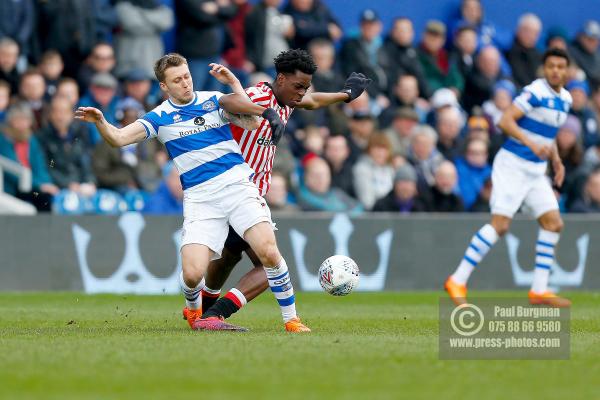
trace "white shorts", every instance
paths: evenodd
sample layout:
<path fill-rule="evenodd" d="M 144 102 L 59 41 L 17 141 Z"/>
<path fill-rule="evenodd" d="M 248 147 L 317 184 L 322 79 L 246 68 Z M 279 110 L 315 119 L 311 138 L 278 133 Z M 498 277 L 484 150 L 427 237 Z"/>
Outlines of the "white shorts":
<path fill-rule="evenodd" d="M 213 260 L 221 257 L 222 250 L 229 231 L 230 224 L 242 239 L 246 230 L 261 222 L 268 222 L 272 224 L 270 210 L 266 202 L 259 194 L 258 190 L 252 182 L 240 182 L 226 187 L 208 201 L 196 202 L 184 198 L 184 219 L 182 233 L 181 247 L 192 243 L 205 245 L 215 253 Z"/>
<path fill-rule="evenodd" d="M 501 215 L 512 218 L 523 204 L 536 219 L 547 212 L 560 209 L 550 181 L 546 174 L 546 163 L 537 163 L 526 160 L 502 148 L 496 156 L 494 160 L 492 174 L 492 190 L 490 205 L 492 214 Z"/>

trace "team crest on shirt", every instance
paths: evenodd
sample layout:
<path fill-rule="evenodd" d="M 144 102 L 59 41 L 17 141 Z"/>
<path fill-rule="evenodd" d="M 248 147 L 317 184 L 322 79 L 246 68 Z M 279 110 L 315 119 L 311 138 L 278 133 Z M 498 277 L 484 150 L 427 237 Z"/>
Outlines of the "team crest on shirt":
<path fill-rule="evenodd" d="M 201 106 L 204 111 L 209 112 L 216 110 L 218 108 L 216 104 L 213 100 L 208 100 L 208 101 L 203 102 Z"/>
<path fill-rule="evenodd" d="M 197 125 L 201 126 L 204 125 L 205 121 L 205 119 L 203 117 L 199 116 L 195 118 L 194 119 L 194 124 Z"/>
<path fill-rule="evenodd" d="M 555 105 L 555 103 L 554 99 L 549 99 L 548 102 L 548 107 L 552 109 L 554 109 Z"/>
<path fill-rule="evenodd" d="M 173 122 L 176 123 L 180 122 L 182 119 L 182 118 L 179 114 L 175 114 L 173 117 Z"/>

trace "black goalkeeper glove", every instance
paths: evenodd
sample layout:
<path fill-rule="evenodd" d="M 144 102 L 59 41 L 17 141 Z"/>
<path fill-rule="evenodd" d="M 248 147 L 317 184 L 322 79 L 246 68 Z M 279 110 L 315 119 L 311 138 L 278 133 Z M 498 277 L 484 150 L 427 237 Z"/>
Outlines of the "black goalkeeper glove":
<path fill-rule="evenodd" d="M 352 72 L 346 80 L 342 92 L 347 93 L 349 96 L 348 100 L 345 100 L 346 103 L 350 102 L 360 96 L 372 81 L 371 79 L 367 78 L 364 74 L 360 73 Z"/>
<path fill-rule="evenodd" d="M 272 135 L 272 139 L 271 137 L 272 144 L 276 145 L 282 137 L 284 133 L 285 129 L 285 125 L 276 111 L 272 108 L 266 108 L 264 112 L 262 113 L 262 117 L 268 121 L 271 127 Z"/>

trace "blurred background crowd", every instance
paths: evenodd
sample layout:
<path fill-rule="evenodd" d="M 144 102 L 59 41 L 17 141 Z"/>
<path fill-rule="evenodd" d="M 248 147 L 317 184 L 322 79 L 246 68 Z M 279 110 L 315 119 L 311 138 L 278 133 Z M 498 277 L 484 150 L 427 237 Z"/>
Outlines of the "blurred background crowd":
<path fill-rule="evenodd" d="M 103 142 L 94 126 L 74 121 L 74 108 L 87 105 L 101 109 L 111 124 L 128 125 L 164 100 L 152 71 L 153 62 L 167 51 L 177 51 L 187 58 L 196 90 L 227 90 L 208 74 L 208 62 L 222 62 L 233 70 L 245 86 L 274 79 L 273 57 L 290 48 L 307 48 L 318 64 L 312 91 L 339 91 L 350 71 L 362 72 L 374 80 L 367 92 L 353 102 L 315 111 L 295 110 L 277 150 L 271 188 L 266 198 L 273 211 L 485 212 L 489 210 L 491 163 L 506 137 L 496 127 L 501 115 L 521 89 L 540 75 L 541 56 L 546 47 L 566 48 L 572 59 L 567 86 L 574 100 L 567 123 L 558 132 L 557 145 L 567 171 L 565 184 L 556 190 L 563 212 L 600 212 L 600 23 L 590 19 L 572 35 L 559 26 L 547 28 L 533 12 L 521 15 L 513 32 L 503 30 L 487 17 L 479 0 L 462 0 L 454 21 L 427 20 L 423 30 L 417 33 L 410 18 L 398 16 L 385 32 L 378 12 L 365 8 L 356 17 L 356 29 L 346 33 L 324 0 L 170 0 L 0 0 L 0 156 L 32 170 L 32 190 L 23 192 L 16 176 L 5 170 L 2 191 L 34 205 L 39 210 L 66 214 L 89 213 L 116 213 L 131 210 L 162 214 L 182 213 L 182 192 L 176 169 L 171 164 L 162 145 L 155 140 L 116 149 Z"/>

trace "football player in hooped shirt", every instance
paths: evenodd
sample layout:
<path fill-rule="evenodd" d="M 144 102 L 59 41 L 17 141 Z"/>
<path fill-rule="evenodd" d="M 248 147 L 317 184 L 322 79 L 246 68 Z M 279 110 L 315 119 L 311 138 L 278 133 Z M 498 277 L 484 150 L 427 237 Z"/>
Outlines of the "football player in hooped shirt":
<path fill-rule="evenodd" d="M 288 269 L 277 247 L 270 215 L 263 206 L 264 201 L 250 178 L 253 173 L 244 160 L 230 130 L 228 113 L 261 116 L 277 135 L 282 135 L 284 125 L 274 109 L 258 106 L 249 100 L 237 78 L 226 67 L 212 63 L 210 73 L 222 83 L 230 85 L 235 94 L 225 95 L 219 92 L 207 92 L 193 91 L 192 78 L 185 58 L 173 52 L 160 58 L 155 65 L 155 73 L 162 90 L 168 94 L 169 98 L 138 120 L 122 128 L 118 128 L 107 122 L 100 110 L 92 107 L 79 107 L 75 118 L 95 124 L 104 140 L 114 147 L 122 147 L 154 136 L 163 143 L 179 172 L 184 194 L 184 217 L 181 246 L 182 272 L 180 276 L 180 284 L 185 297 L 190 327 L 195 330 L 246 330 L 229 324 L 218 318 L 200 320 L 201 310 L 200 292 L 204 286 L 204 276 L 210 260 L 220 257 L 230 226 L 244 237 L 266 268 Z M 288 310 L 299 326 L 303 326 L 296 316 L 292 300 Z M 291 284 L 285 288 L 294 292 Z M 257 127 L 248 122 L 249 129 Z"/>
<path fill-rule="evenodd" d="M 202 318 L 227 318 L 251 300 L 270 287 L 279 304 L 286 331 L 291 332 L 309 332 L 310 330 L 299 322 L 290 307 L 294 304 L 294 296 L 287 268 L 278 270 L 263 268 L 261 261 L 254 253 L 247 242 L 238 235 L 231 227 L 221 258 L 211 262 L 206 278 L 206 284 L 202 292 L 204 313 Z M 293 49 L 280 53 L 274 60 L 277 75 L 272 83 L 262 82 L 245 90 L 252 102 L 260 106 L 273 108 L 286 124 L 294 108 L 315 109 L 342 102 L 349 102 L 361 95 L 371 81 L 362 74 L 352 73 L 347 79 L 343 88 L 334 93 L 309 92 L 313 75 L 317 68 L 310 54 L 303 50 Z M 235 125 L 236 121 L 232 120 L 232 134 L 238 143 L 245 160 L 254 171 L 253 179 L 262 196 L 268 191 L 271 180 L 271 172 L 277 144 L 281 136 L 272 130 L 270 126 L 264 122 L 256 129 L 244 129 Z M 241 260 L 243 251 L 247 253 L 254 266 L 225 296 L 219 299 L 220 290 L 235 265 Z M 184 308 L 184 319 L 189 312 Z"/>

